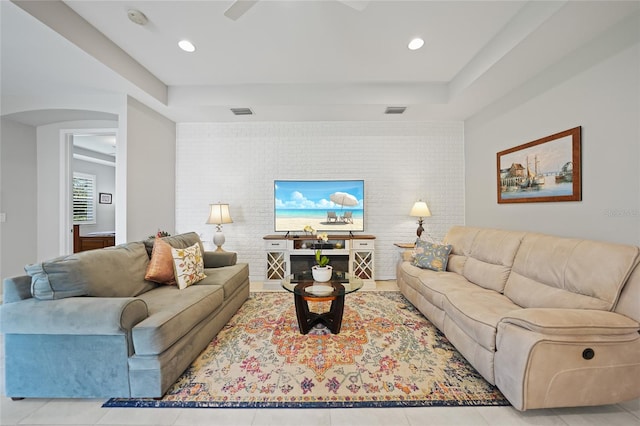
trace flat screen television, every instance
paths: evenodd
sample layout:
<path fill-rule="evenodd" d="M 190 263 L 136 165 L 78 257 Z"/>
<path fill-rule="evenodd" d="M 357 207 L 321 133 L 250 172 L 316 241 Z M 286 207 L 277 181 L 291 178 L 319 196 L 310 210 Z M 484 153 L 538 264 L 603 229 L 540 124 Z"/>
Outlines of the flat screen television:
<path fill-rule="evenodd" d="M 274 180 L 274 227 L 276 232 L 301 232 L 307 224 L 318 231 L 329 232 L 345 232 L 364 231 L 364 213 L 365 209 L 364 188 L 364 180 Z"/>

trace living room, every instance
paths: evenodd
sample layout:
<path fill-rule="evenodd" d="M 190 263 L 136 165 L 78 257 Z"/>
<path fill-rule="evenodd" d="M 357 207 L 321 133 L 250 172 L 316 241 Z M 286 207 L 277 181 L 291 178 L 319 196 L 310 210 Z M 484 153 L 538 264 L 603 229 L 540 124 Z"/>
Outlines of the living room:
<path fill-rule="evenodd" d="M 90 102 L 59 98 L 61 102 L 37 102 L 29 108 L 25 99 L 12 105 L 3 87 L 2 150 L 2 212 L 7 214 L 1 228 L 2 256 L 0 272 L 3 278 L 21 273 L 23 265 L 59 255 L 62 237 L 58 183 L 62 166 L 45 161 L 60 156 L 59 136 L 60 128 L 117 128 L 119 141 L 116 177 L 116 231 L 119 242 L 141 239 L 161 229 L 174 233 L 195 231 L 210 243 L 216 226 L 205 224 L 210 203 L 229 202 L 233 223 L 224 225 L 225 247 L 250 265 L 251 282 L 261 282 L 266 274 L 263 236 L 273 233 L 273 181 L 279 179 L 364 179 L 367 198 L 365 232 L 376 236 L 376 281 L 394 280 L 399 251 L 393 243 L 413 241 L 417 222 L 408 212 L 417 198 L 427 201 L 432 215 L 425 219 L 426 232 L 440 240 L 454 224 L 531 231 L 635 245 L 640 245 L 640 173 L 638 169 L 640 128 L 638 2 L 624 2 L 615 16 L 592 37 L 550 59 L 536 72 L 520 77 L 505 94 L 491 95 L 471 85 L 471 97 L 485 95 L 491 102 L 460 119 L 439 119 L 438 107 L 431 106 L 431 113 L 378 120 L 260 120 L 257 106 L 255 117 L 239 117 L 240 121 L 172 120 L 137 98 L 138 90 L 126 96 L 96 93 Z M 579 125 L 582 129 L 582 198 L 581 202 L 502 204 L 496 202 L 496 153 Z M 94 111 L 89 120 L 74 119 L 29 126 L 5 115 L 45 107 Z M 528 49 L 539 49 L 544 39 L 533 37 L 523 40 L 524 51 L 494 63 L 492 79 L 513 79 L 510 67 L 524 58 Z M 13 4 L 3 4 L 3 56 L 5 49 L 5 19 L 28 20 L 31 25 L 35 19 Z M 597 23 L 598 7 L 573 21 Z M 628 407 L 638 416 L 638 401 Z M 50 28 L 40 28 L 47 37 L 52 37 Z M 404 114 L 412 114 L 410 104 Z"/>

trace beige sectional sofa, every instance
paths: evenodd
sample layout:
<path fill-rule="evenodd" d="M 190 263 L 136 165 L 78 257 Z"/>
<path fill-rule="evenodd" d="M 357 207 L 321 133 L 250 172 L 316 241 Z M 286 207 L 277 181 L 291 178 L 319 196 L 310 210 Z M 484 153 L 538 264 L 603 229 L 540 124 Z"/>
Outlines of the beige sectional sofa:
<path fill-rule="evenodd" d="M 497 386 L 515 408 L 521 410 L 550 407 L 586 406 L 616 403 L 640 397 L 640 247 L 534 233 L 466 227 L 453 227 L 442 242 L 453 247 L 445 271 L 422 269 L 406 259 L 398 264 L 397 283 L 404 296 L 444 333 L 448 339 L 487 381 Z"/>

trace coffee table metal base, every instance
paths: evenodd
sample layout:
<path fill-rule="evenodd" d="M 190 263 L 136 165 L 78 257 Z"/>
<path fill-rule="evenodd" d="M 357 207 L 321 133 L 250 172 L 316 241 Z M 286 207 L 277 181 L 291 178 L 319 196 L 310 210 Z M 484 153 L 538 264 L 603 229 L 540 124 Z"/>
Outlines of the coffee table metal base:
<path fill-rule="evenodd" d="M 344 308 L 344 294 L 325 297 L 308 297 L 295 293 L 294 297 L 296 313 L 300 332 L 302 334 L 306 334 L 317 324 L 324 324 L 334 335 L 340 332 Z M 331 301 L 331 306 L 329 311 L 322 314 L 311 312 L 308 305 L 309 301 L 319 302 L 326 301 Z"/>

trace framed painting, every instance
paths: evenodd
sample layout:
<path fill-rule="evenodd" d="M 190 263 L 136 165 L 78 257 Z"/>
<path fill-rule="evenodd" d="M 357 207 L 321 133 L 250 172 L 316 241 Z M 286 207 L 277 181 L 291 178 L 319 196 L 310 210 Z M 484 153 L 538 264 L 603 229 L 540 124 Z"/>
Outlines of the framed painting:
<path fill-rule="evenodd" d="M 99 203 L 102 204 L 112 204 L 112 194 L 110 193 L 99 193 Z"/>
<path fill-rule="evenodd" d="M 497 197 L 498 203 L 521 203 L 538 202 L 581 201 L 581 128 L 580 126 L 545 137 L 497 153 Z"/>

